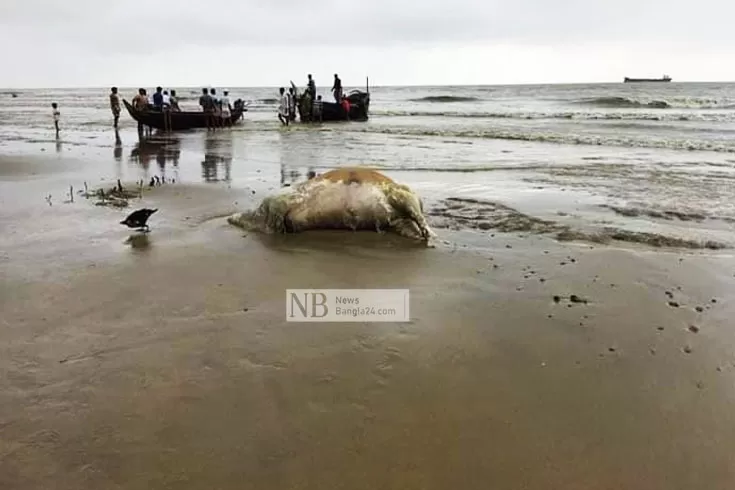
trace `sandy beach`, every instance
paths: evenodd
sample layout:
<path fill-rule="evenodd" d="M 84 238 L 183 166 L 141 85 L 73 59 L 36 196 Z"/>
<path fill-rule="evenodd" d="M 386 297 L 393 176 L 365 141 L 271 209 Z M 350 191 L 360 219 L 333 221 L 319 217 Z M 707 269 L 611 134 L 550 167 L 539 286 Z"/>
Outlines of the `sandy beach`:
<path fill-rule="evenodd" d="M 453 489 L 728 489 L 735 485 L 735 418 L 733 414 L 735 261 L 730 250 L 653 247 L 646 243 L 565 241 L 531 227 L 525 232 L 446 225 L 446 219 L 429 215 L 439 235 L 434 248 L 424 248 L 387 234 L 326 232 L 287 236 L 264 236 L 227 225 L 226 215 L 255 205 L 275 182 L 268 175 L 257 190 L 246 185 L 183 182 L 148 188 L 126 210 L 100 206 L 78 194 L 69 203 L 68 186 L 112 187 L 117 177 L 87 155 L 33 153 L 0 157 L 0 312 L 0 487 L 11 489 L 236 489 Z M 285 289 L 310 288 L 410 288 L 411 323 L 288 323 L 284 316 Z M 144 239 L 117 223 L 131 210 L 143 206 L 160 208 Z"/>

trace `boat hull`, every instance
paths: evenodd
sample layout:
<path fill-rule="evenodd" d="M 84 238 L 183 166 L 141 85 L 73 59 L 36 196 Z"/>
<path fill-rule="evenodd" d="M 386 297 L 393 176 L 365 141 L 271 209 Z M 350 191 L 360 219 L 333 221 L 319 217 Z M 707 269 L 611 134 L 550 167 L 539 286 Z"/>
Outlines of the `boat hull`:
<path fill-rule="evenodd" d="M 202 112 L 180 111 L 170 111 L 165 113 L 158 111 L 141 111 L 137 110 L 127 101 L 123 100 L 124 105 L 132 118 L 143 125 L 162 130 L 168 129 L 175 131 L 208 127 L 207 115 Z M 235 102 L 228 123 L 233 124 L 237 122 L 247 110 L 242 101 L 239 100 Z M 168 116 L 168 126 L 166 122 L 165 116 Z"/>
<path fill-rule="evenodd" d="M 625 77 L 624 79 L 624 83 L 644 83 L 655 82 L 664 83 L 671 82 L 671 78 L 668 77 L 656 79 L 638 78 L 633 78 Z"/>
<path fill-rule="evenodd" d="M 347 97 L 350 102 L 350 109 L 348 115 L 339 103 L 333 102 L 322 102 L 322 109 L 321 122 L 354 121 L 367 121 L 369 117 L 370 94 L 368 92 L 352 91 Z M 303 98 L 301 98 L 298 109 L 300 122 L 312 122 L 312 118 L 306 106 Z"/>

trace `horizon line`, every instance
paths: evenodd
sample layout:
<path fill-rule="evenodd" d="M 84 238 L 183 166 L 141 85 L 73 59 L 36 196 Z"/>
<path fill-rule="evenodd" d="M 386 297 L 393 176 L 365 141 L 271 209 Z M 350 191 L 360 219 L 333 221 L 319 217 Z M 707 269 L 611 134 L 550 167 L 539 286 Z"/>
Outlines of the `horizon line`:
<path fill-rule="evenodd" d="M 519 86 L 560 85 L 610 85 L 624 84 L 624 81 L 597 81 L 595 82 L 536 82 L 496 83 L 480 84 L 474 83 L 452 84 L 396 84 L 370 85 L 370 88 L 411 88 L 474 87 L 496 87 Z M 27 90 L 76 89 L 108 89 L 115 85 L 81 85 L 77 86 L 64 85 L 60 86 L 48 86 L 0 87 L 0 91 Z M 289 84 L 279 85 L 233 85 L 222 84 L 218 85 L 170 85 L 164 88 L 170 87 L 187 89 L 198 88 L 219 88 L 262 89 L 277 89 L 281 86 L 285 87 Z M 735 80 L 672 80 L 666 84 L 697 83 L 735 83 Z M 132 89 L 136 90 L 142 86 L 128 86 L 116 85 L 120 89 Z M 354 85 L 344 84 L 349 88 Z M 153 87 L 158 86 L 156 83 Z"/>

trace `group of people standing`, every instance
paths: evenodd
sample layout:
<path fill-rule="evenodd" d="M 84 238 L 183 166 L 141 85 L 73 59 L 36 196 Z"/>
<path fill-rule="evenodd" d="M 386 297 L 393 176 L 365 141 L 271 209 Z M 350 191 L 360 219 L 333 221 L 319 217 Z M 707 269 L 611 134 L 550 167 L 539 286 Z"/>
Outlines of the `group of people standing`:
<path fill-rule="evenodd" d="M 231 125 L 231 120 L 232 108 L 228 91 L 224 89 L 222 97 L 218 97 L 216 93 L 216 89 L 212 88 L 208 91 L 206 88 L 202 88 L 202 94 L 199 99 L 199 104 L 204 112 L 207 116 L 207 126 L 208 130 L 213 130 Z"/>
<path fill-rule="evenodd" d="M 296 119 L 297 104 L 301 103 L 302 117 L 307 120 L 317 122 L 322 120 L 323 103 L 321 95 L 317 95 L 316 84 L 311 74 L 308 74 L 307 86 L 299 102 L 293 86 L 287 91 L 282 86 L 279 90 L 281 96 L 278 112 L 278 118 L 285 126 Z M 208 89 L 203 87 L 202 94 L 199 98 L 199 104 L 202 110 L 207 116 L 207 130 L 214 130 L 231 125 L 232 106 L 230 100 L 228 91 L 224 90 L 222 96 L 218 96 L 214 88 Z M 175 90 L 164 90 L 160 85 L 150 97 L 145 88 L 139 88 L 138 93 L 132 98 L 132 107 L 139 111 L 160 111 L 166 113 L 181 111 L 178 97 Z M 351 105 L 343 92 L 342 83 L 339 76 L 335 73 L 333 85 L 331 89 L 336 103 L 340 104 L 348 119 Z M 121 99 L 117 87 L 111 87 L 109 97 L 110 108 L 113 116 L 114 128 L 117 129 L 121 112 Z M 54 102 L 52 106 L 55 129 L 58 139 L 60 113 L 58 104 Z M 141 134 L 144 129 L 142 123 L 138 123 L 138 129 Z"/>
<path fill-rule="evenodd" d="M 159 86 L 151 96 L 148 96 L 146 89 L 140 88 L 137 95 L 132 100 L 132 104 L 135 109 L 140 111 L 151 110 L 161 111 L 165 110 L 180 111 L 179 100 L 175 90 L 168 91 Z M 117 87 L 111 88 L 110 101 L 113 114 L 117 111 L 118 115 L 120 111 L 119 97 Z"/>
<path fill-rule="evenodd" d="M 301 107 L 302 119 L 314 122 L 321 122 L 323 113 L 323 103 L 322 96 L 317 94 L 315 82 L 311 74 L 307 74 L 307 87 L 302 95 L 301 100 L 297 100 L 297 95 L 293 86 L 287 92 L 284 87 L 280 87 L 279 92 L 280 98 L 278 112 L 278 117 L 282 124 L 286 126 L 296 119 L 297 104 L 301 103 Z M 339 78 L 338 74 L 334 74 L 334 81 L 331 90 L 333 94 L 335 101 L 340 104 L 345 113 L 346 118 L 349 118 L 350 104 L 348 99 L 344 96 L 341 79 Z"/>
<path fill-rule="evenodd" d="M 204 87 L 198 103 L 207 117 L 207 130 L 213 130 L 231 125 L 232 108 L 228 91 L 224 89 L 222 97 L 218 96 L 214 88 L 208 89 Z M 160 111 L 166 114 L 173 112 L 180 112 L 179 101 L 175 90 L 168 91 L 159 86 L 152 96 L 148 97 L 146 89 L 140 88 L 137 95 L 132 100 L 132 106 L 139 111 Z M 116 127 L 121 112 L 119 95 L 116 87 L 112 87 L 110 97 L 110 103 Z M 139 122 L 139 133 L 144 129 Z"/>
<path fill-rule="evenodd" d="M 171 112 L 177 112 L 181 110 L 178 104 L 179 100 L 175 90 L 168 91 L 159 86 L 151 96 L 148 96 L 147 90 L 139 87 L 138 94 L 134 96 L 131 103 L 134 109 L 141 111 L 145 111 L 152 110 L 166 113 Z M 121 111 L 120 100 L 117 87 L 112 87 L 110 95 L 110 104 L 114 119 L 114 125 L 116 129 Z M 138 122 L 138 130 L 141 134 L 144 130 L 142 123 Z"/>

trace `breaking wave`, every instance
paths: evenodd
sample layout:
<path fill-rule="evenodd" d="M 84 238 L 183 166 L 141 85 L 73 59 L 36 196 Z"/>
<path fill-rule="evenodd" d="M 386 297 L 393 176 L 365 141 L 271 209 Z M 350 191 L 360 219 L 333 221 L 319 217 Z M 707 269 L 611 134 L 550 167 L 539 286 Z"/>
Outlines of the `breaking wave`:
<path fill-rule="evenodd" d="M 442 95 L 437 96 L 428 96 L 414 99 L 410 99 L 410 101 L 417 102 L 434 102 L 438 103 L 459 102 L 468 102 L 480 100 L 475 97 L 462 96 Z"/>
<path fill-rule="evenodd" d="M 396 117 L 446 117 L 476 119 L 513 119 L 526 120 L 549 119 L 586 120 L 613 120 L 674 121 L 704 121 L 727 122 L 735 120 L 735 113 L 710 113 L 684 114 L 677 112 L 667 112 L 645 113 L 637 111 L 623 112 L 606 112 L 555 111 L 513 112 L 478 112 L 444 111 L 398 110 L 371 110 L 371 116 Z"/>
<path fill-rule="evenodd" d="M 613 96 L 601 97 L 580 100 L 577 104 L 611 108 L 632 108 L 639 107 L 658 108 L 663 109 L 671 107 L 668 102 L 665 101 L 655 100 L 647 102 L 643 102 L 628 98 Z"/>
<path fill-rule="evenodd" d="M 665 100 L 653 99 L 640 99 L 618 96 L 606 96 L 600 97 L 582 99 L 575 101 L 575 105 L 581 105 L 606 108 L 641 108 L 664 109 L 674 108 L 683 109 L 707 109 L 730 110 L 735 109 L 735 102 L 731 99 L 698 98 L 696 97 L 670 97 Z"/>

